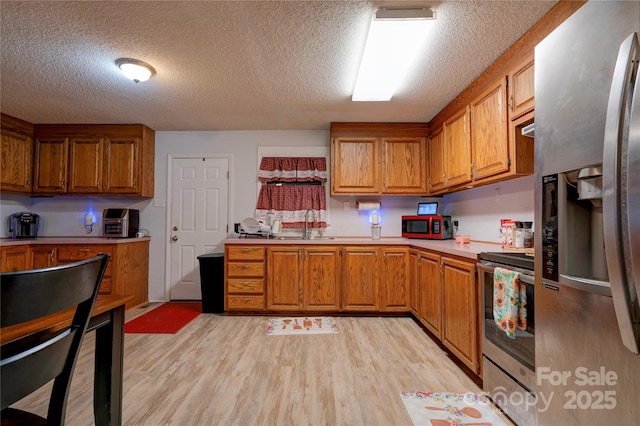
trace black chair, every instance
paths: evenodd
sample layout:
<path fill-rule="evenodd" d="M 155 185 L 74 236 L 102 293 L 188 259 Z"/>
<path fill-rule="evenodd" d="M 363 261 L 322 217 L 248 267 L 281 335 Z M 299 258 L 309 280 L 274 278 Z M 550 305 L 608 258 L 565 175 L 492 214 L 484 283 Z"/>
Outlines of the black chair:
<path fill-rule="evenodd" d="M 76 309 L 71 325 L 65 329 L 42 335 L 31 335 L 1 346 L 0 371 L 0 391 L 1 407 L 0 418 L 3 424 L 32 424 L 63 425 L 65 421 L 66 406 L 72 376 L 80 348 L 109 258 L 109 254 L 100 254 L 93 258 L 70 264 L 42 269 L 4 273 L 0 274 L 0 308 L 1 328 L 23 323 L 69 309 Z M 9 406 L 51 381 L 54 380 L 46 419 Z"/>

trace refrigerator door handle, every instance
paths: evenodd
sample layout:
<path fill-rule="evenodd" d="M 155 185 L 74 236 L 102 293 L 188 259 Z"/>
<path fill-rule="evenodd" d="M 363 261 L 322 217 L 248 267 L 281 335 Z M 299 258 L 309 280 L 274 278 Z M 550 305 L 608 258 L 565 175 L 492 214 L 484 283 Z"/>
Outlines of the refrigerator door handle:
<path fill-rule="evenodd" d="M 637 69 L 629 123 L 629 133 L 627 157 L 627 212 L 630 259 L 632 275 L 636 290 L 636 296 L 640 299 L 640 185 L 637 184 L 640 182 L 640 69 Z M 636 61 L 640 60 L 640 52 L 636 56 Z"/>
<path fill-rule="evenodd" d="M 611 287 L 609 282 L 567 275 L 563 274 L 559 274 L 559 283 L 563 285 L 587 292 L 599 294 L 610 297 L 612 296 Z"/>
<path fill-rule="evenodd" d="M 614 72 L 608 104 L 604 137 L 603 162 L 603 223 L 607 266 L 611 288 L 612 299 L 623 344 L 633 353 L 639 354 L 638 342 L 633 317 L 633 309 L 630 290 L 624 260 L 624 255 L 621 208 L 622 197 L 621 192 L 621 165 L 622 147 L 625 135 L 624 127 L 627 115 L 626 111 L 635 58 L 638 48 L 636 33 L 633 33 L 624 40 L 620 46 Z"/>

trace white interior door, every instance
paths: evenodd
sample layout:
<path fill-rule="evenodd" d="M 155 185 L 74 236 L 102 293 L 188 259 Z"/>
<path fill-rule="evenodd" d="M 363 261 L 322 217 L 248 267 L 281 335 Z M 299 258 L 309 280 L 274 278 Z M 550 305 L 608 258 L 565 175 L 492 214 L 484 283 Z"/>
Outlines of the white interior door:
<path fill-rule="evenodd" d="M 229 186 L 229 158 L 211 157 L 201 157 L 197 158 L 172 158 L 172 172 L 170 208 L 170 273 L 170 300 L 201 300 L 200 273 L 197 257 L 202 254 L 223 252 L 222 242 L 228 236 Z"/>

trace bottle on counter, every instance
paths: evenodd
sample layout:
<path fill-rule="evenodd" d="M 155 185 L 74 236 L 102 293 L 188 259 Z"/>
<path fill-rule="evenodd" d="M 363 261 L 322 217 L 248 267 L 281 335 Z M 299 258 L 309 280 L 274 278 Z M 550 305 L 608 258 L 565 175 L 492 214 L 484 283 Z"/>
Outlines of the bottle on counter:
<path fill-rule="evenodd" d="M 519 222 L 519 221 L 515 223 L 515 230 L 514 247 L 517 248 L 524 248 L 525 246 L 524 239 L 525 241 L 525 231 L 523 223 L 524 222 Z"/>

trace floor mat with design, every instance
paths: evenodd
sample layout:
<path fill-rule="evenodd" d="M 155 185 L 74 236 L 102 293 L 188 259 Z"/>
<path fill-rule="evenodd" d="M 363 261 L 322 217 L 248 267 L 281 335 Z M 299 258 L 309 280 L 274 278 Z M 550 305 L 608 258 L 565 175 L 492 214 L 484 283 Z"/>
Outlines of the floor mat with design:
<path fill-rule="evenodd" d="M 337 324 L 333 317 L 324 317 L 274 317 L 267 320 L 265 331 L 265 335 L 281 335 L 304 334 L 325 334 L 338 333 L 339 329 Z"/>
<path fill-rule="evenodd" d="M 480 426 L 509 426 L 498 414 L 495 410 L 479 396 L 473 393 L 421 392 L 402 392 L 401 397 L 414 425 L 449 426 L 475 425 Z"/>

